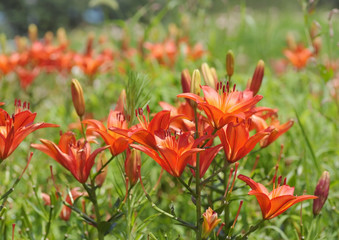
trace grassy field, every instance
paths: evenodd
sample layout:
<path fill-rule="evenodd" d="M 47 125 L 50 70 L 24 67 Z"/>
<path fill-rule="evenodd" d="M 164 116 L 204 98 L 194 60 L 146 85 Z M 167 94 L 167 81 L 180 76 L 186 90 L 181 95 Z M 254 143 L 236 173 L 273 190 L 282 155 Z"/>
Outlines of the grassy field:
<path fill-rule="evenodd" d="M 30 147 L 31 143 L 40 143 L 40 137 L 57 143 L 60 137 L 59 131 L 68 132 L 70 124 L 80 121 L 73 106 L 70 85 L 73 78 L 78 79 L 82 86 L 86 105 L 86 117 L 106 122 L 110 110 L 115 108 L 122 89 L 126 89 L 128 106 L 124 107 L 132 119 L 130 125 L 139 123 L 133 113 L 136 108 L 144 108 L 145 114 L 147 103 L 153 114 L 161 111 L 160 100 L 174 105 L 183 100 L 176 97 L 181 93 L 181 72 L 187 68 L 191 73 L 205 62 L 215 68 L 220 81 L 226 81 L 225 59 L 227 51 L 232 50 L 235 56 L 234 73 L 232 80 L 238 90 L 244 90 L 260 59 L 265 62 L 265 73 L 259 93 L 263 98 L 257 105 L 277 109 L 280 123 L 293 119 L 293 127 L 269 146 L 261 149 L 259 145 L 239 162 L 238 174 L 249 176 L 271 190 L 275 167 L 280 156 L 278 176 L 286 177 L 288 186 L 295 187 L 295 195 L 313 194 L 322 172 L 328 171 L 331 178 L 329 196 L 319 215 L 314 216 L 312 212 L 313 199 L 298 204 L 274 219 L 265 221 L 260 228 L 250 235 L 248 239 L 339 239 L 339 217 L 338 212 L 339 185 L 337 169 L 339 169 L 338 129 L 339 125 L 339 78 L 337 74 L 339 67 L 339 25 L 338 12 L 329 19 L 330 8 L 317 8 L 311 13 L 299 6 L 292 8 L 281 6 L 255 7 L 244 4 L 222 4 L 213 12 L 207 11 L 202 3 L 198 7 L 171 1 L 164 8 L 154 12 L 149 4 L 142 8 L 130 20 L 106 22 L 100 26 L 87 26 L 67 33 L 68 43 L 67 49 L 84 54 L 88 48 L 88 33 L 92 33 L 93 39 L 92 52 L 88 55 L 94 59 L 105 49 L 112 50 L 112 56 L 93 75 L 84 73 L 84 69 L 75 65 L 68 71 L 54 70 L 48 73 L 46 66 L 38 68 L 40 72 L 31 84 L 24 88 L 20 84 L 17 69 L 1 76 L 1 102 L 7 103 L 2 107 L 11 115 L 14 111 L 15 99 L 30 102 L 30 110 L 37 113 L 35 121 L 58 124 L 61 128 L 44 128 L 30 134 L 8 158 L 1 162 L 1 217 L 0 228 L 2 239 L 12 239 L 12 224 L 15 224 L 14 239 L 99 239 L 100 231 L 107 234 L 104 239 L 194 239 L 197 232 L 155 210 L 146 197 L 139 180 L 137 184 L 130 188 L 129 196 L 125 199 L 126 190 L 124 170 L 125 152 L 116 156 L 108 166 L 106 179 L 103 185 L 95 190 L 101 220 L 100 224 L 87 224 L 80 212 L 97 221 L 91 196 L 83 196 L 74 202 L 75 209 L 67 222 L 59 217 L 66 195 L 77 186 L 80 192 L 85 192 L 84 186 L 63 167 L 48 155 Z M 247 196 L 251 188 L 237 178 L 229 200 L 228 211 L 222 209 L 222 196 L 225 191 L 222 181 L 228 178 L 225 173 L 219 173 L 209 187 L 204 186 L 201 193 L 202 213 L 209 207 L 218 212 L 221 222 L 211 234 L 209 239 L 225 239 L 237 213 L 240 199 L 244 201 L 232 235 L 232 239 L 244 234 L 263 218 L 255 196 Z M 157 207 L 192 224 L 196 223 L 196 200 L 177 178 L 164 171 L 160 182 L 161 168 L 151 157 L 141 153 L 141 176 L 146 190 Z M 177 53 L 174 60 L 165 57 L 164 62 L 151 56 L 146 43 L 160 43 L 169 38 L 186 40 L 181 44 L 176 40 Z M 298 69 L 288 61 L 282 52 L 293 45 L 293 41 L 310 49 L 313 53 L 306 65 Z M 225 160 L 225 154 L 221 149 L 203 179 L 212 174 Z M 202 55 L 195 58 L 185 53 L 187 46 L 192 47 L 200 42 L 204 50 Z M 29 151 L 34 151 L 32 159 L 22 178 L 9 195 L 5 196 L 25 168 Z M 191 170 L 187 166 L 181 178 L 195 189 L 196 179 L 192 177 Z M 319 53 L 315 54 L 312 43 L 317 38 L 322 40 Z M 97 144 L 91 142 L 92 150 L 106 144 L 97 136 Z M 46 205 L 42 197 L 42 193 L 48 194 L 52 205 Z M 79 140 L 82 136 L 81 128 L 73 130 Z M 256 170 L 252 171 L 257 154 L 260 158 Z M 150 23 L 145 24 L 142 17 L 152 15 Z M 314 40 L 310 34 L 311 25 L 316 26 Z M 217 237 L 217 232 L 222 222 L 226 224 Z M 111 151 L 105 150 L 106 159 L 111 159 Z M 25 66 L 33 72 L 34 62 Z M 51 178 L 50 165 L 53 169 L 55 183 Z M 17 49 L 7 49 L 8 55 Z M 55 37 L 52 45 L 59 44 Z M 94 165 L 91 176 L 97 171 Z M 215 144 L 221 143 L 216 137 Z"/>

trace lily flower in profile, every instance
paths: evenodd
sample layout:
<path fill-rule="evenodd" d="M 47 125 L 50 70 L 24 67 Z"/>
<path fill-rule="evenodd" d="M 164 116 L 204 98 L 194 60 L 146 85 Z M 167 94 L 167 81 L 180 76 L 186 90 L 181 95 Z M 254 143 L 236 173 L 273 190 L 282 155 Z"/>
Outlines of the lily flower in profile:
<path fill-rule="evenodd" d="M 198 104 L 198 107 L 204 111 L 208 119 L 210 125 L 217 130 L 221 128 L 227 124 L 227 123 L 234 122 L 236 118 L 244 119 L 252 114 L 251 110 L 254 105 L 262 99 L 262 95 L 257 95 L 253 97 L 253 93 L 250 91 L 239 92 L 241 91 L 235 91 L 235 86 L 231 92 L 228 84 L 224 86 L 218 82 L 216 91 L 213 87 L 205 86 L 201 87 L 204 94 L 203 98 L 195 94 L 191 93 L 187 93 L 179 94 L 178 97 L 182 97 L 190 99 L 194 101 Z"/>
<path fill-rule="evenodd" d="M 97 149 L 91 154 L 90 144 L 82 140 L 77 140 L 72 132 L 67 132 L 62 134 L 58 145 L 53 142 L 43 139 L 39 140 L 44 144 L 31 144 L 32 147 L 39 150 L 43 152 L 51 157 L 59 163 L 65 168 L 70 171 L 73 176 L 81 183 L 85 183 L 87 180 L 91 170 L 94 164 L 96 155 L 110 146 L 101 147 Z"/>
<path fill-rule="evenodd" d="M 44 123 L 33 123 L 37 113 L 32 113 L 29 109 L 29 103 L 24 102 L 22 106 L 20 100 L 15 100 L 15 113 L 11 116 L 4 110 L 0 108 L 0 162 L 1 162 L 13 153 L 13 152 L 19 145 L 28 135 L 36 130 L 41 128 L 54 127 L 60 127 L 56 124 Z"/>
<path fill-rule="evenodd" d="M 244 122 L 239 123 L 235 124 L 231 122 L 219 130 L 217 132 L 223 146 L 225 152 L 226 158 L 228 162 L 233 163 L 239 160 L 247 155 L 256 145 L 260 140 L 267 136 L 271 134 L 272 129 L 268 128 L 258 132 L 254 135 L 250 137 L 249 134 L 249 129 L 248 125 Z"/>
<path fill-rule="evenodd" d="M 165 170 L 170 174 L 175 177 L 180 177 L 183 171 L 186 166 L 191 160 L 193 154 L 199 152 L 204 151 L 204 149 L 196 148 L 194 147 L 195 143 L 193 136 L 188 132 L 180 134 L 176 134 L 172 135 L 169 131 L 159 131 L 154 137 L 155 143 L 155 147 L 151 147 L 147 145 L 141 145 L 131 144 L 130 146 L 143 152 L 152 158 Z"/>
<path fill-rule="evenodd" d="M 260 142 L 260 146 L 263 148 L 267 147 L 269 145 L 286 132 L 293 126 L 294 122 L 293 120 L 290 120 L 283 124 L 280 124 L 280 122 L 277 118 L 277 114 L 275 109 L 264 108 L 261 110 L 258 109 L 257 113 L 253 115 L 250 117 L 251 121 L 251 123 L 250 130 L 254 129 L 258 132 L 265 130 L 263 129 L 271 128 L 271 130 L 270 134 L 264 137 Z M 265 110 L 267 113 L 263 113 Z M 268 119 L 269 123 L 268 125 L 267 121 Z"/>
<path fill-rule="evenodd" d="M 253 189 L 247 194 L 251 195 L 255 195 L 257 199 L 261 209 L 264 220 L 271 219 L 283 213 L 289 208 L 299 202 L 310 199 L 315 199 L 318 197 L 311 195 L 307 195 L 295 196 L 293 195 L 294 191 L 294 187 L 289 187 L 291 186 L 286 185 L 286 177 L 283 184 L 280 187 L 281 180 L 280 176 L 278 180 L 278 185 L 275 189 L 275 183 L 273 183 L 273 191 L 269 192 L 266 187 L 261 184 L 256 182 L 250 178 L 243 175 L 239 175 L 238 178 L 243 181 Z"/>

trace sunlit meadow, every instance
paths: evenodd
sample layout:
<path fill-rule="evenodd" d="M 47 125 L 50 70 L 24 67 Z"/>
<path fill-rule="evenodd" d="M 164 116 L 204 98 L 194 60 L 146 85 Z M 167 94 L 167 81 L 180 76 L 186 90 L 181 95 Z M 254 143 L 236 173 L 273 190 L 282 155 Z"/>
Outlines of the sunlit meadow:
<path fill-rule="evenodd" d="M 173 1 L 147 1 L 128 17 L 123 14 L 113 20 L 108 17 L 100 23 L 75 27 L 61 26 L 55 31 L 40 31 L 39 24 L 27 23 L 27 33 L 15 36 L 5 28 L 0 36 L 1 49 L 0 58 L 0 239 L 196 239 L 339 239 L 338 199 L 339 139 L 339 10 L 334 6 L 306 0 L 285 4 L 255 4 L 249 1 L 198 1 Z M 122 1 L 105 2 L 106 12 L 123 10 Z M 101 5 L 92 0 L 89 7 Z"/>

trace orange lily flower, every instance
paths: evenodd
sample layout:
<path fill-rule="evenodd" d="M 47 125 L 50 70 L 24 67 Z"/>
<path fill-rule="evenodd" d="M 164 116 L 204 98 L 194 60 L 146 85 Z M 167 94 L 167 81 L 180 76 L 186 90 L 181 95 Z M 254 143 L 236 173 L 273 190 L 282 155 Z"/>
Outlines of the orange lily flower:
<path fill-rule="evenodd" d="M 263 149 L 269 145 L 273 142 L 279 137 L 286 132 L 293 126 L 294 122 L 293 120 L 290 120 L 283 124 L 280 124 L 280 123 L 278 119 L 276 119 L 276 110 L 267 108 L 262 108 L 262 110 L 260 110 L 255 114 L 251 116 L 251 129 L 256 129 L 257 133 L 269 127 L 273 130 L 269 134 L 260 141 L 260 145 Z M 267 117 L 271 121 L 269 125 L 266 121 Z M 263 111 L 268 111 L 268 113 L 264 114 L 263 115 Z"/>
<path fill-rule="evenodd" d="M 177 97 L 183 97 L 188 98 L 195 101 L 198 105 L 205 113 L 211 126 L 216 129 L 219 129 L 226 125 L 227 123 L 235 121 L 236 118 L 245 119 L 247 116 L 252 114 L 251 109 L 254 105 L 262 99 L 262 96 L 258 95 L 254 96 L 251 91 L 247 91 L 241 92 L 233 90 L 234 91 L 230 91 L 228 85 L 219 87 L 218 83 L 218 89 L 220 93 L 211 87 L 207 86 L 203 86 L 201 87 L 204 94 L 204 98 L 192 93 L 185 93 L 177 95 Z"/>
<path fill-rule="evenodd" d="M 304 45 L 300 44 L 293 50 L 291 49 L 287 49 L 283 52 L 286 57 L 292 64 L 294 66 L 298 69 L 301 69 L 305 67 L 310 57 L 313 55 L 311 51 L 303 46 Z"/>
<path fill-rule="evenodd" d="M 115 156 L 121 153 L 127 149 L 130 142 L 131 144 L 131 140 L 109 129 L 112 128 L 117 128 L 127 130 L 128 128 L 128 123 L 122 112 L 116 111 L 111 110 L 108 117 L 107 124 L 107 130 L 101 121 L 93 119 L 82 120 L 84 124 L 88 124 L 87 132 L 97 132 L 102 138 L 106 144 L 110 146 L 111 155 Z"/>
<path fill-rule="evenodd" d="M 205 174 L 211 164 L 213 160 L 220 150 L 221 150 L 222 146 L 221 144 L 218 145 L 213 147 L 209 147 L 204 150 L 205 151 L 200 152 L 199 159 L 199 175 L 201 179 Z M 196 157 L 193 157 L 191 161 L 188 163 L 195 167 L 196 165 Z M 195 172 L 192 168 L 191 171 L 192 173 L 195 177 Z"/>
<path fill-rule="evenodd" d="M 183 171 L 187 164 L 191 159 L 193 154 L 205 150 L 198 148 L 194 148 L 195 143 L 194 139 L 189 132 L 184 133 L 179 135 L 173 135 L 168 131 L 162 131 L 162 133 L 159 131 L 155 137 L 155 147 L 151 148 L 147 146 L 132 144 L 130 146 L 141 151 L 145 153 L 155 160 L 160 166 L 170 174 L 175 177 L 180 177 Z"/>
<path fill-rule="evenodd" d="M 202 238 L 204 239 L 208 237 L 213 230 L 218 225 L 221 220 L 222 219 L 218 218 L 218 214 L 209 207 L 203 215 L 203 219 L 204 219 L 202 226 Z"/>
<path fill-rule="evenodd" d="M 239 160 L 247 155 L 256 145 L 259 141 L 270 134 L 271 130 L 268 128 L 262 131 L 261 131 L 250 137 L 249 134 L 249 128 L 245 122 L 238 123 L 240 124 L 229 123 L 219 130 L 217 132 L 223 146 L 225 152 L 226 158 L 228 162 L 233 163 Z"/>
<path fill-rule="evenodd" d="M 104 150 L 110 146 L 103 147 L 96 149 L 91 155 L 90 150 L 90 144 L 81 140 L 76 141 L 75 135 L 71 132 L 67 132 L 60 136 L 59 144 L 57 145 L 49 140 L 41 139 L 39 140 L 44 144 L 31 144 L 32 147 L 37 149 L 43 152 L 53 158 L 65 168 L 69 170 L 76 179 L 81 183 L 85 183 L 87 180 L 91 170 L 94 164 L 94 160 L 98 153 Z"/>
<path fill-rule="evenodd" d="M 37 113 L 33 113 L 29 110 L 29 104 L 24 103 L 21 109 L 21 101 L 19 100 L 15 102 L 16 110 L 12 117 L 4 110 L 0 108 L 0 162 L 1 162 L 13 153 L 13 152 L 19 145 L 28 135 L 36 130 L 41 128 L 54 127 L 59 127 L 59 125 L 47 123 L 33 123 Z"/>
<path fill-rule="evenodd" d="M 159 112 L 155 115 L 151 121 L 149 121 L 149 115 L 150 111 L 147 107 L 147 117 L 143 114 L 143 110 L 141 108 L 137 111 L 136 109 L 136 114 L 139 120 L 140 124 L 131 127 L 129 130 L 115 127 L 110 127 L 109 129 L 134 141 L 142 145 L 155 149 L 157 148 L 157 145 L 155 137 L 155 133 L 160 132 L 158 131 L 162 132 L 168 129 L 171 122 L 175 119 L 182 117 L 179 115 L 172 118 L 170 116 L 170 111 L 166 111 L 164 110 Z"/>
<path fill-rule="evenodd" d="M 255 195 L 257 199 L 261 209 L 263 218 L 266 219 L 271 219 L 283 213 L 289 208 L 295 204 L 302 201 L 310 199 L 315 199 L 318 197 L 311 195 L 307 195 L 295 196 L 293 195 L 294 191 L 294 187 L 289 187 L 291 186 L 286 185 L 286 178 L 284 184 L 280 187 L 281 176 L 278 181 L 278 186 L 276 189 L 273 184 L 273 190 L 269 193 L 267 189 L 261 184 L 256 182 L 250 178 L 243 175 L 239 175 L 238 178 L 243 181 L 253 189 L 247 194 L 251 195 Z"/>

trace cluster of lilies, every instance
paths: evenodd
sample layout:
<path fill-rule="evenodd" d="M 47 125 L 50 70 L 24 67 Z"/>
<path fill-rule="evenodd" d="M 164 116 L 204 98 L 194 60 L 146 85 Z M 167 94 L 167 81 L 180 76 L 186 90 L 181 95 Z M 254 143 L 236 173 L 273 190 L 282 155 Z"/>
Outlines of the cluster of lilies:
<path fill-rule="evenodd" d="M 15 39 L 16 51 L 7 54 L 5 47 L 6 43 L 2 44 L 3 53 L 0 56 L 0 76 L 5 76 L 14 72 L 19 80 L 21 88 L 27 89 L 41 73 L 56 73 L 68 77 L 73 69 L 78 69 L 92 81 L 98 73 L 103 73 L 108 71 L 116 66 L 119 71 L 125 71 L 121 65 L 125 62 L 132 66 L 132 60 L 134 56 L 139 56 L 150 61 L 155 61 L 162 65 L 173 66 L 180 54 L 182 47 L 185 58 L 195 60 L 200 58 L 206 53 L 201 44 L 197 44 L 191 47 L 187 39 L 179 39 L 169 38 L 160 43 L 141 42 L 140 47 L 136 48 L 131 47 L 128 40 L 122 39 L 121 49 L 118 51 L 114 51 L 110 48 L 106 47 L 107 39 L 102 35 L 96 44 L 94 34 L 89 34 L 84 52 L 78 52 L 70 49 L 70 42 L 64 29 L 60 27 L 56 34 L 56 42 L 52 32 L 47 32 L 42 40 L 38 38 L 38 30 L 36 26 L 32 24 L 28 28 L 29 41 L 24 37 L 17 36 Z"/>
<path fill-rule="evenodd" d="M 203 215 L 200 209 L 205 206 L 201 195 L 207 182 L 222 172 L 225 181 L 229 180 L 223 191 L 225 192 L 221 205 L 229 206 L 228 198 L 233 188 L 239 161 L 247 156 L 258 144 L 260 148 L 266 148 L 280 136 L 291 128 L 293 124 L 292 119 L 282 124 L 278 120 L 277 110 L 256 105 L 264 98 L 258 94 L 264 75 L 264 61 L 259 61 L 252 77 L 249 81 L 245 90 L 239 91 L 232 81 L 234 60 L 233 53 L 229 51 L 226 60 L 227 79 L 219 79 L 215 70 L 204 63 L 201 68 L 205 85 L 202 85 L 200 70 L 196 69 L 191 76 L 188 70 L 184 70 L 181 78 L 183 93 L 178 94 L 178 98 L 183 99 L 176 107 L 161 101 L 162 111 L 152 114 L 149 107 L 135 109 L 135 116 L 139 123 L 134 125 L 126 111 L 126 95 L 123 90 L 115 109 L 109 112 L 106 125 L 97 119 L 83 119 L 85 112 L 85 104 L 82 87 L 78 81 L 74 79 L 71 84 L 73 104 L 81 121 L 83 138 L 77 139 L 75 133 L 69 131 L 61 134 L 58 144 L 46 139 L 41 139 L 41 144 L 30 144 L 35 148 L 51 157 L 71 173 L 77 181 L 83 185 L 95 209 L 97 219 L 86 218 L 92 225 L 97 227 L 102 217 L 97 204 L 95 191 L 104 182 L 105 167 L 118 155 L 126 151 L 125 171 L 126 185 L 134 186 L 139 180 L 143 188 L 141 173 L 142 169 L 140 152 L 144 153 L 154 160 L 161 168 L 180 181 L 195 198 L 197 221 L 195 225 L 189 224 L 185 225 L 196 231 L 197 239 L 206 239 L 221 220 L 210 207 Z M 1 162 L 11 155 L 28 134 L 40 128 L 59 127 L 54 124 L 33 122 L 36 115 L 29 110 L 29 105 L 18 100 L 15 104 L 16 108 L 15 113 L 11 116 L 0 107 L 0 158 Z M 318 197 L 311 195 L 294 196 L 294 187 L 289 187 L 281 177 L 273 179 L 273 191 L 269 192 L 265 186 L 242 174 L 237 177 L 246 183 L 252 189 L 249 193 L 257 198 L 264 221 L 276 217 L 298 202 Z M 95 175 L 92 169 L 100 152 L 110 150 L 112 157 L 107 161 L 98 160 Z M 42 47 L 41 52 L 49 49 L 53 52 L 63 51 L 61 45 L 56 48 L 49 45 L 43 46 L 41 42 L 35 42 L 30 50 Z M 62 219 L 69 220 L 72 202 L 66 200 L 68 204 L 61 212 Z M 187 174 L 195 180 L 195 189 L 183 180 L 182 176 Z M 75 195 L 67 197 L 74 199 L 82 196 L 77 187 L 71 191 Z M 230 180 L 234 170 L 232 167 L 228 178 L 228 169 L 230 165 L 235 165 L 234 179 L 230 189 Z M 215 166 L 221 165 L 220 170 L 210 170 L 212 162 L 218 162 Z M 103 145 L 90 151 L 101 139 Z M 44 194 L 45 203 L 50 205 L 50 198 Z M 103 239 L 105 235 L 98 230 L 98 238 Z M 47 64 L 42 59 L 38 64 Z M 180 221 L 184 227 L 186 222 Z M 251 229 L 244 238 L 254 229 Z M 104 55 L 99 55 L 104 59 Z"/>

